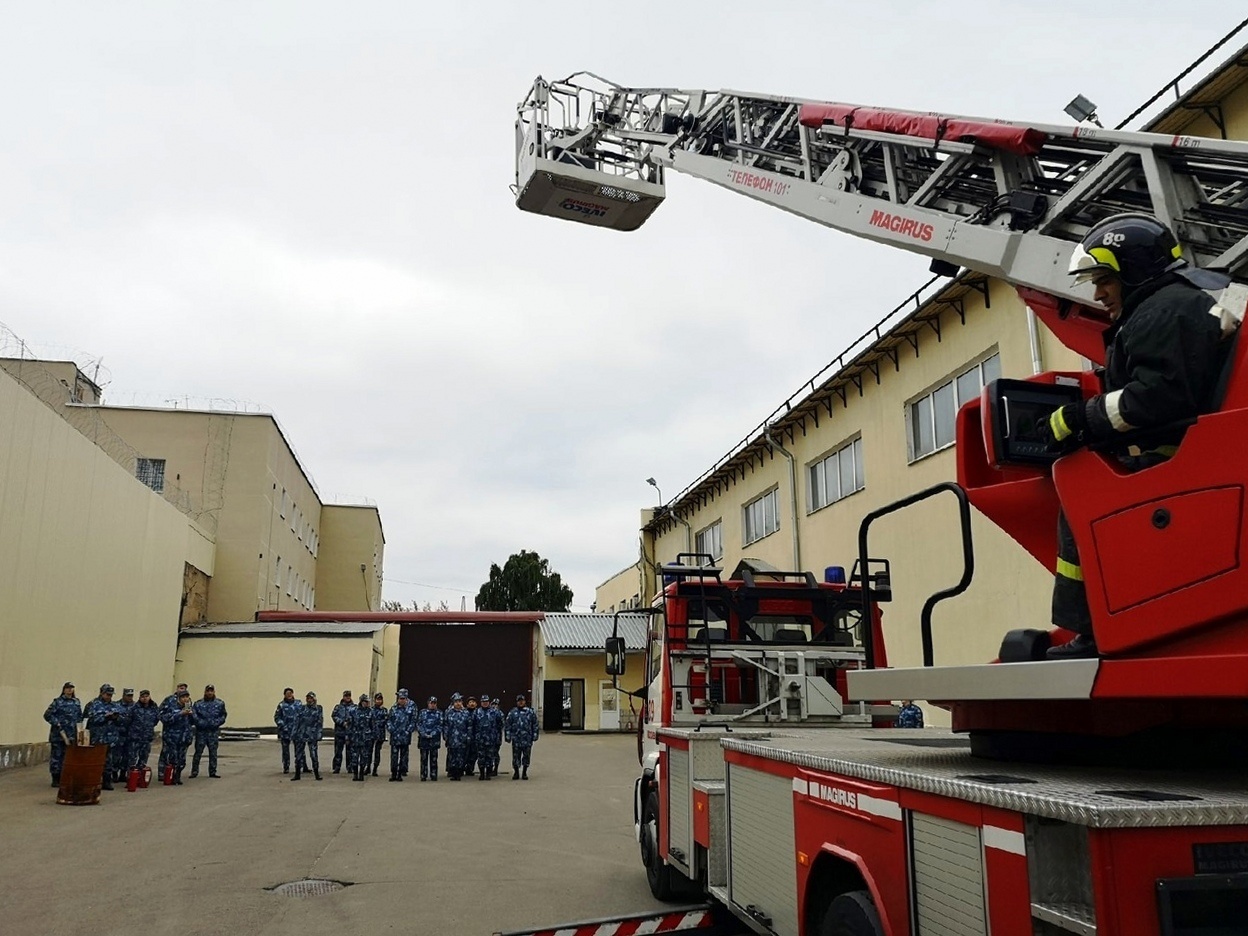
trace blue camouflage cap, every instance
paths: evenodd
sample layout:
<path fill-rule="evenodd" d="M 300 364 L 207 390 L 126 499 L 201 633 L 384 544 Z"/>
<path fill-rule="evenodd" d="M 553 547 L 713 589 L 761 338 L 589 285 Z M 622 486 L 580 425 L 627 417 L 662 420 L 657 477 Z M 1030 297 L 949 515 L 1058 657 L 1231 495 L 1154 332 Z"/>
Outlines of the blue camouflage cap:
<path fill-rule="evenodd" d="M 397 694 L 398 698 L 402 698 L 404 699 L 409 698 L 409 691 L 406 689 L 399 689 Z"/>
<path fill-rule="evenodd" d="M 462 701 L 463 697 L 461 693 L 456 692 L 452 694 L 451 699 L 452 702 L 457 701 Z"/>
<path fill-rule="evenodd" d="M 432 703 L 437 704 L 438 700 L 436 696 L 430 696 L 427 701 L 428 703 Z"/>

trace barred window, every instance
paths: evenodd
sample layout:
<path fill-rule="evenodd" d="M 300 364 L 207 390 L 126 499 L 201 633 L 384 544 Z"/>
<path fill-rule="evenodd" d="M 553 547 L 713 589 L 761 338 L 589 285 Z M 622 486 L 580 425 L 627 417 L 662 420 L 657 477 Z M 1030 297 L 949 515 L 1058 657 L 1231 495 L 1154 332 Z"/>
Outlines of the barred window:
<path fill-rule="evenodd" d="M 912 462 L 952 444 L 955 440 L 955 426 L 957 410 L 970 400 L 978 397 L 984 386 L 1000 376 L 1000 353 L 994 353 L 918 399 L 910 403 L 907 409 L 909 455 Z"/>
<path fill-rule="evenodd" d="M 136 464 L 136 478 L 156 492 L 163 492 L 166 461 L 162 459 L 145 458 L 139 457 Z"/>
<path fill-rule="evenodd" d="M 809 512 L 813 512 L 864 488 L 865 482 L 862 441 L 860 437 L 845 444 L 835 451 L 810 465 L 808 469 Z"/>
<path fill-rule="evenodd" d="M 779 530 L 778 503 L 778 489 L 773 488 L 772 490 L 746 505 L 743 509 L 743 545 L 748 545 Z"/>
<path fill-rule="evenodd" d="M 718 520 L 696 534 L 695 552 L 708 554 L 716 561 L 721 560 L 723 556 L 722 529 L 722 521 Z"/>

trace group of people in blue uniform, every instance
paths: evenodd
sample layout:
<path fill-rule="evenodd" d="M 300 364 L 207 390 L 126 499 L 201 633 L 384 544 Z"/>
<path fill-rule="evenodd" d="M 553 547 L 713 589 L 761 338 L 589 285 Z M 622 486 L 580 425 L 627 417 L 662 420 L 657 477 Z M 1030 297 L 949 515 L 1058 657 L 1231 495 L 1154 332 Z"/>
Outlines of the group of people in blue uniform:
<path fill-rule="evenodd" d="M 205 748 L 208 753 L 210 777 L 218 778 L 218 747 L 220 731 L 228 715 L 224 701 L 216 696 L 214 685 L 206 685 L 202 699 L 192 703 L 186 684 L 182 684 L 158 706 L 148 689 L 141 690 L 136 701 L 133 688 L 123 688 L 121 700 L 114 701 L 114 687 L 107 683 L 100 686 L 99 695 L 83 706 L 76 696 L 76 688 L 72 682 L 65 682 L 60 695 L 51 701 L 43 715 L 49 726 L 50 757 L 49 766 L 53 786 L 59 786 L 67 746 L 76 744 L 79 725 L 84 722 L 92 745 L 108 744 L 109 750 L 101 788 L 112 791 L 114 782 L 123 782 L 130 768 L 147 769 L 157 723 L 162 725 L 162 739 L 158 770 L 173 765 L 173 783 L 180 785 L 190 745 L 196 745 L 190 777 L 197 777 Z"/>
<path fill-rule="evenodd" d="M 515 705 L 504 717 L 497 698 L 452 695 L 450 708 L 441 711 L 436 697 L 429 697 L 424 708 L 418 710 L 407 689 L 399 689 L 393 707 L 387 708 L 382 693 L 362 693 L 357 703 L 348 689 L 330 713 L 334 731 L 333 773 L 339 774 L 344 764 L 355 782 L 379 774 L 384 742 L 390 742 L 390 782 L 402 782 L 409 772 L 409 749 L 415 736 L 419 754 L 420 781 L 438 781 L 440 752 L 446 749 L 446 774 L 452 782 L 476 775 L 482 782 L 498 775 L 502 743 L 510 743 L 512 751 L 513 780 L 527 780 L 532 747 L 540 735 L 538 720 L 523 694 L 517 695 Z M 292 783 L 308 772 L 321 781 L 318 747 L 324 732 L 324 714 L 312 691 L 301 702 L 288 687 L 273 713 L 281 749 L 283 773 L 290 773 L 294 748 Z"/>

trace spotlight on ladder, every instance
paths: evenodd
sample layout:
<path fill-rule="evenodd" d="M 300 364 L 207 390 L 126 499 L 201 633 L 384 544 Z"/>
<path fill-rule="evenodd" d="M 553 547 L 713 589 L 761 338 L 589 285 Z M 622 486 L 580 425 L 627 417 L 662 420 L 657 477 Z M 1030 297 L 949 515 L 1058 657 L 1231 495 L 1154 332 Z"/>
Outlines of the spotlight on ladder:
<path fill-rule="evenodd" d="M 1079 94 L 1064 108 L 1064 112 L 1077 122 L 1089 121 L 1099 127 L 1103 126 L 1096 114 L 1097 106 L 1083 95 Z"/>

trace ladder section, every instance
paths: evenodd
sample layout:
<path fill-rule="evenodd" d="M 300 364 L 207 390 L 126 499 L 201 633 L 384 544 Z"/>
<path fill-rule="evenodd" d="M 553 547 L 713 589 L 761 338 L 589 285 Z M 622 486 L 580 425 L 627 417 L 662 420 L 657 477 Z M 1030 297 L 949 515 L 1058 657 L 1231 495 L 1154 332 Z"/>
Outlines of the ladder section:
<path fill-rule="evenodd" d="M 1194 266 L 1225 268 L 1243 279 L 1248 273 L 1248 143 L 1111 130 L 926 114 L 727 91 L 625 88 L 583 72 L 559 83 L 538 79 L 517 112 L 517 202 L 521 208 L 601 225 L 596 206 L 653 198 L 649 212 L 662 200 L 663 170 L 669 168 L 699 177 L 836 229 L 1064 297 L 1086 299 L 1091 293 L 1073 289 L 1065 272 L 1071 248 L 1097 222 L 1122 211 L 1150 212 L 1174 229 Z M 575 177 L 586 205 L 544 211 L 526 204 L 526 188 L 558 180 L 561 172 Z M 544 162 L 539 173 L 531 160 L 519 171 L 528 148 Z"/>

